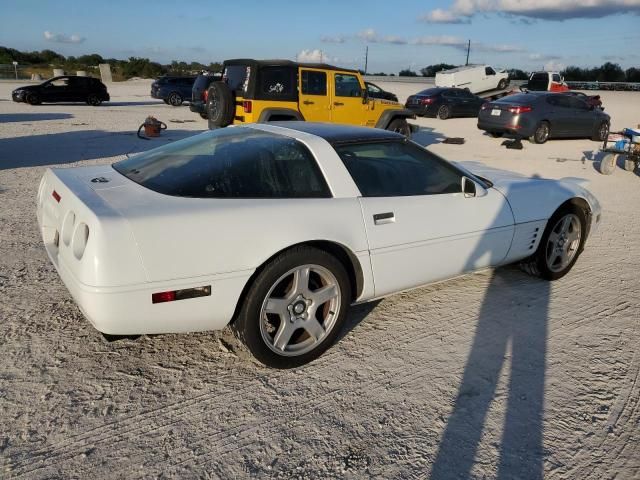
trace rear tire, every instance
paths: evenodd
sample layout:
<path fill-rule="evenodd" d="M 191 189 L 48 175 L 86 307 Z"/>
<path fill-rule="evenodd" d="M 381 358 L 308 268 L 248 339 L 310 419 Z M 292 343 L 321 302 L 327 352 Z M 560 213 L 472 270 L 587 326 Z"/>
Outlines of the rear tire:
<path fill-rule="evenodd" d="M 598 165 L 598 171 L 605 175 L 611 175 L 615 171 L 616 165 L 616 155 L 612 153 L 608 153 L 603 156 Z"/>
<path fill-rule="evenodd" d="M 445 120 L 451 117 L 451 113 L 450 109 L 448 105 L 441 105 L 438 110 L 437 113 L 437 117 L 442 120 Z"/>
<path fill-rule="evenodd" d="M 386 129 L 387 130 L 399 133 L 410 139 L 411 133 L 411 129 L 409 125 L 406 120 L 407 119 L 401 118 L 397 118 L 392 120 L 389 124 Z"/>
<path fill-rule="evenodd" d="M 491 137 L 496 138 L 501 138 L 503 135 L 503 133 L 497 132 L 488 132 Z"/>
<path fill-rule="evenodd" d="M 545 143 L 548 139 L 550 135 L 550 127 L 548 122 L 544 121 L 539 123 L 533 135 L 529 139 L 530 142 L 536 144 L 541 144 Z"/>
<path fill-rule="evenodd" d="M 505 79 L 501 79 L 499 83 L 497 88 L 501 90 L 506 88 L 507 84 L 507 81 Z"/>
<path fill-rule="evenodd" d="M 606 122 L 601 122 L 598 127 L 593 134 L 591 138 L 593 141 L 597 141 L 602 142 L 607 138 L 609 131 L 609 124 Z"/>
<path fill-rule="evenodd" d="M 298 246 L 282 253 L 266 264 L 251 284 L 235 321 L 231 325 L 231 329 L 257 359 L 266 366 L 283 369 L 298 367 L 315 359 L 328 349 L 338 336 L 344 324 L 351 299 L 351 287 L 347 273 L 341 262 L 327 252 L 307 246 Z"/>
<path fill-rule="evenodd" d="M 586 240 L 586 216 L 584 210 L 574 205 L 567 205 L 557 210 L 549 220 L 546 227 L 537 250 L 531 257 L 520 264 L 525 273 L 548 280 L 556 280 L 566 275 L 574 265 L 582 251 Z"/>
<path fill-rule="evenodd" d="M 182 96 L 178 93 L 177 92 L 173 92 L 168 96 L 167 101 L 168 99 L 168 104 L 175 107 L 182 105 L 183 101 L 183 100 Z"/>
<path fill-rule="evenodd" d="M 211 83 L 208 92 L 208 99 L 206 107 L 209 121 L 209 129 L 225 127 L 233 123 L 235 112 L 235 104 L 234 95 L 226 83 L 219 81 Z"/>
<path fill-rule="evenodd" d="M 86 102 L 88 105 L 95 106 L 99 106 L 102 102 L 102 101 L 97 95 L 93 94 L 92 94 L 88 96 Z"/>
<path fill-rule="evenodd" d="M 617 163 L 621 164 L 626 171 L 632 172 L 634 171 L 636 167 L 636 163 L 632 160 L 630 160 L 628 155 L 624 154 L 619 154 L 617 160 L 616 164 Z"/>

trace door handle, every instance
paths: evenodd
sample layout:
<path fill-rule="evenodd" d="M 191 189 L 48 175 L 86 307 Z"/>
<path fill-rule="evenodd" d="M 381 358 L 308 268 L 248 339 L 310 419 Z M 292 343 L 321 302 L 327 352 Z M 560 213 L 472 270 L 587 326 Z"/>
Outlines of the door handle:
<path fill-rule="evenodd" d="M 315 102 L 307 100 L 303 101 L 303 104 L 306 105 L 310 105 L 315 103 Z"/>
<path fill-rule="evenodd" d="M 343 106 L 344 104 L 345 103 L 339 102 L 334 102 L 334 106 Z"/>
<path fill-rule="evenodd" d="M 376 225 L 380 225 L 384 224 L 393 223 L 395 222 L 395 217 L 393 212 L 386 212 L 384 213 L 374 214 L 373 217 L 375 226 Z"/>

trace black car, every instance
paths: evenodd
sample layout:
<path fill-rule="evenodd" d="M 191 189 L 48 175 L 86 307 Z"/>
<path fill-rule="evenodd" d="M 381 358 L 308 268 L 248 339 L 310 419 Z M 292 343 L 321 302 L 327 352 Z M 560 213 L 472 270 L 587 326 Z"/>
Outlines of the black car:
<path fill-rule="evenodd" d="M 12 99 L 16 102 L 23 102 L 35 105 L 42 103 L 65 102 L 85 102 L 90 105 L 98 106 L 104 101 L 109 101 L 110 99 L 106 86 L 99 80 L 95 78 L 79 76 L 58 76 L 37 85 L 26 86 L 15 89 L 12 93 Z"/>
<path fill-rule="evenodd" d="M 486 131 L 495 137 L 506 133 L 521 138 L 528 138 L 533 143 L 544 143 L 550 138 L 571 138 L 588 137 L 596 141 L 603 141 L 608 133 L 611 118 L 599 108 L 589 104 L 579 96 L 563 93 L 541 92 L 528 92 L 504 97 L 496 101 L 486 103 L 482 106 L 478 119 L 478 128 Z"/>
<path fill-rule="evenodd" d="M 458 116 L 476 117 L 485 100 L 473 94 L 469 91 L 465 89 L 453 88 L 430 88 L 408 97 L 405 106 L 420 116 L 437 117 L 444 120 L 445 119 Z"/>
<path fill-rule="evenodd" d="M 157 78 L 152 84 L 151 89 L 151 98 L 161 99 L 166 103 L 173 106 L 180 106 L 186 100 L 191 99 L 193 85 L 196 79 L 196 76 L 165 76 Z"/>
<path fill-rule="evenodd" d="M 393 93 L 384 90 L 378 86 L 370 82 L 365 82 L 366 89 L 369 97 L 383 99 L 397 102 L 398 100 L 397 96 Z"/>
<path fill-rule="evenodd" d="M 203 119 L 207 119 L 208 117 L 206 110 L 207 96 L 209 87 L 212 82 L 221 80 L 221 74 L 217 73 L 204 73 L 197 76 L 193 85 L 191 95 L 190 109 L 191 111 L 199 114 Z"/>

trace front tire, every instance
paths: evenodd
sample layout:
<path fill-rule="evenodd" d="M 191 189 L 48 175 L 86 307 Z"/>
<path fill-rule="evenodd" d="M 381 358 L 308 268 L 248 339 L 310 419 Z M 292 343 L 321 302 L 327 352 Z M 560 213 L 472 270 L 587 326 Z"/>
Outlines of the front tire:
<path fill-rule="evenodd" d="M 593 134 L 591 138 L 593 141 L 597 141 L 602 142 L 608 137 L 609 131 L 609 124 L 606 122 L 601 122 L 598 127 Z"/>
<path fill-rule="evenodd" d="M 178 93 L 176 92 L 172 92 L 168 97 L 168 104 L 175 107 L 182 105 L 183 101 L 183 100 L 182 96 Z"/>
<path fill-rule="evenodd" d="M 536 144 L 544 144 L 548 139 L 550 135 L 550 127 L 548 122 L 543 121 L 539 123 L 533 135 L 529 139 L 530 142 Z"/>
<path fill-rule="evenodd" d="M 391 121 L 388 126 L 386 130 L 387 130 L 399 133 L 409 138 L 411 135 L 411 129 L 409 125 L 406 120 L 407 119 L 401 118 L 396 118 Z"/>
<path fill-rule="evenodd" d="M 33 105 L 37 105 L 41 103 L 41 99 L 37 93 L 32 92 L 28 94 L 27 95 L 25 99 L 28 104 Z"/>
<path fill-rule="evenodd" d="M 93 94 L 88 96 L 86 102 L 88 105 L 95 106 L 99 106 L 102 102 L 102 100 L 96 95 Z"/>
<path fill-rule="evenodd" d="M 606 153 L 601 159 L 597 166 L 599 172 L 605 175 L 611 175 L 615 171 L 616 165 L 616 154 L 610 153 Z"/>
<path fill-rule="evenodd" d="M 330 347 L 342 329 L 351 298 L 351 287 L 347 273 L 341 262 L 327 252 L 307 246 L 298 246 L 282 253 L 266 264 L 252 283 L 235 321 L 231 326 L 235 334 L 247 347 L 257 360 L 267 366 L 281 369 L 298 367 L 315 359 Z"/>
<path fill-rule="evenodd" d="M 537 250 L 535 254 L 521 264 L 524 271 L 532 275 L 541 277 L 547 280 L 556 280 L 566 275 L 574 265 L 583 249 L 587 233 L 586 228 L 587 222 L 584 210 L 574 205 L 568 205 L 557 210 L 548 222 Z"/>

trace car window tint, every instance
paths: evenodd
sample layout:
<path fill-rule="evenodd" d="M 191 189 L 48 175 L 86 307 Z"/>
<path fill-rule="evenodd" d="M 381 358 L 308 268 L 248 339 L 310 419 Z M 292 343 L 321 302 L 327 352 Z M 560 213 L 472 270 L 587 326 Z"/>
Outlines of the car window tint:
<path fill-rule="evenodd" d="M 370 83 L 368 83 L 366 84 L 368 92 L 376 93 L 380 93 L 382 90 L 375 85 Z"/>
<path fill-rule="evenodd" d="M 224 68 L 223 77 L 222 77 L 232 91 L 237 91 L 241 90 L 246 92 L 249 75 L 250 75 L 251 67 L 244 65 L 229 65 Z"/>
<path fill-rule="evenodd" d="M 336 150 L 364 197 L 387 197 L 444 194 L 461 192 L 461 172 L 450 164 L 428 151 L 409 142 L 402 141 L 350 144 L 336 146 Z"/>
<path fill-rule="evenodd" d="M 573 106 L 570 101 L 571 99 L 570 97 L 562 95 L 558 95 L 556 98 L 556 105 L 565 108 L 573 108 Z"/>
<path fill-rule="evenodd" d="M 359 82 L 357 76 L 353 75 L 345 74 L 339 74 L 335 73 L 335 95 L 343 97 L 361 97 L 361 90 Z"/>
<path fill-rule="evenodd" d="M 559 74 L 553 74 L 552 76 L 552 80 L 555 82 L 561 82 L 561 78 Z"/>
<path fill-rule="evenodd" d="M 64 78 L 60 79 L 52 80 L 49 84 L 56 87 L 63 87 L 68 85 L 69 83 L 69 79 L 67 78 Z"/>
<path fill-rule="evenodd" d="M 301 89 L 303 94 L 312 95 L 327 95 L 327 82 L 326 73 L 318 71 L 302 70 L 301 78 L 302 82 Z"/>
<path fill-rule="evenodd" d="M 486 75 L 494 75 L 495 73 L 494 69 L 491 67 L 485 67 L 485 71 Z"/>
<path fill-rule="evenodd" d="M 296 88 L 294 84 L 294 76 L 290 67 L 263 67 L 260 71 L 260 92 L 266 95 L 275 97 L 282 96 L 291 96 Z"/>
<path fill-rule="evenodd" d="M 588 110 L 589 108 L 588 104 L 583 100 L 577 97 L 573 96 L 567 98 L 568 103 L 571 108 L 573 108 L 583 110 Z"/>
<path fill-rule="evenodd" d="M 133 181 L 159 193 L 176 196 L 207 198 L 313 198 L 330 197 L 330 192 L 314 158 L 306 146 L 292 138 L 246 128 L 230 128 L 208 132 L 146 152 L 113 165 L 116 170 Z"/>
<path fill-rule="evenodd" d="M 460 92 L 454 89 L 449 89 L 451 90 L 447 90 L 443 91 L 442 95 L 445 97 L 450 98 L 456 98 L 460 97 L 459 93 Z"/>

